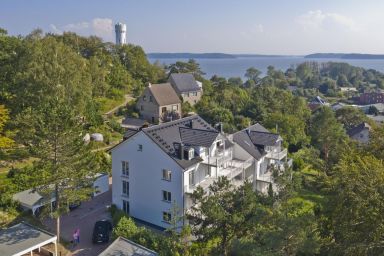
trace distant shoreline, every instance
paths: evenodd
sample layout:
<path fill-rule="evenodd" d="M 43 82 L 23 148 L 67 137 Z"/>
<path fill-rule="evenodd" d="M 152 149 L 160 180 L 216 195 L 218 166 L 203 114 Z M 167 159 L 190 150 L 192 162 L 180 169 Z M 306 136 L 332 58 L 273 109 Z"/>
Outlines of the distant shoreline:
<path fill-rule="evenodd" d="M 375 59 L 380 60 L 384 60 L 384 54 L 371 54 L 349 53 L 317 53 L 306 55 L 284 55 L 250 54 L 238 54 L 216 53 L 148 53 L 146 57 L 153 59 L 225 59 L 248 58 L 266 58 L 299 57 L 303 57 L 307 59 L 355 59 L 357 60 L 362 59 L 366 59 L 370 60 Z"/>

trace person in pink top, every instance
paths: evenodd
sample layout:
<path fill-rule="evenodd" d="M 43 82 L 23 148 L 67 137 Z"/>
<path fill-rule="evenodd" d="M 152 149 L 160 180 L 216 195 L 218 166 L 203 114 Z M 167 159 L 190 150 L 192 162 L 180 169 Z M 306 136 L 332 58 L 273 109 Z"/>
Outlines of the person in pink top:
<path fill-rule="evenodd" d="M 81 229 L 77 228 L 76 233 L 77 241 L 75 242 L 80 243 L 80 230 Z"/>
<path fill-rule="evenodd" d="M 78 243 L 78 239 L 77 230 L 73 233 L 73 246 L 74 248 L 77 244 Z"/>

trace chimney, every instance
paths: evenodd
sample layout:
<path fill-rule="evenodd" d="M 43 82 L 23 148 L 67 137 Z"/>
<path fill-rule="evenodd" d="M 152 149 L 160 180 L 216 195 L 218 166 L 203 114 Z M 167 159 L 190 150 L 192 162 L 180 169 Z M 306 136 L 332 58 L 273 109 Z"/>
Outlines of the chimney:
<path fill-rule="evenodd" d="M 249 127 L 247 129 L 246 127 L 246 132 L 249 136 L 250 135 L 250 131 Z"/>
<path fill-rule="evenodd" d="M 220 133 L 223 133 L 223 125 L 221 121 L 219 124 L 219 129 Z"/>
<path fill-rule="evenodd" d="M 184 144 L 182 143 L 180 143 L 179 154 L 180 161 L 181 160 L 185 159 L 184 158 Z"/>
<path fill-rule="evenodd" d="M 149 81 L 148 83 L 148 87 L 150 88 L 151 87 L 151 83 Z"/>

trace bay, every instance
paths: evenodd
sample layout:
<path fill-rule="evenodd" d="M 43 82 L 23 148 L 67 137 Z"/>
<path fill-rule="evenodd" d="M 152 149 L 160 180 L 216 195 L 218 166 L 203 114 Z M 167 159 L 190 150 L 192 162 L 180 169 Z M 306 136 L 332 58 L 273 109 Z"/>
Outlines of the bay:
<path fill-rule="evenodd" d="M 244 74 L 249 67 L 254 67 L 260 70 L 265 75 L 267 71 L 267 67 L 271 65 L 275 67 L 275 69 L 279 69 L 284 71 L 290 67 L 294 67 L 303 62 L 313 61 L 321 63 L 328 62 L 341 62 L 348 63 L 351 65 L 368 69 L 374 69 L 384 73 L 384 60 L 366 59 L 337 59 L 315 58 L 317 59 L 305 58 L 302 56 L 280 56 L 278 57 L 242 57 L 232 58 L 206 59 L 195 59 L 200 65 L 202 71 L 207 74 L 204 76 L 209 79 L 214 75 L 216 75 L 227 78 L 234 77 L 240 77 L 244 80 Z M 172 58 L 156 59 L 148 58 L 151 63 L 158 61 L 161 63 L 169 65 L 178 61 L 188 61 L 188 59 L 180 59 Z"/>

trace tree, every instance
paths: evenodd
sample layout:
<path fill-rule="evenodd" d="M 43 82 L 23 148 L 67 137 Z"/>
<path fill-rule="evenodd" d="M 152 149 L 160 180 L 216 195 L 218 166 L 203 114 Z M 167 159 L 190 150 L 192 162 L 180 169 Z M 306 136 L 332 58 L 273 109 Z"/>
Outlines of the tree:
<path fill-rule="evenodd" d="M 336 162 L 339 156 L 341 149 L 345 148 L 346 144 L 347 137 L 345 131 L 340 123 L 338 123 L 333 111 L 328 107 L 322 107 L 313 115 L 311 121 L 310 134 L 312 138 L 312 142 L 314 146 L 318 148 L 322 154 L 322 156 L 328 165 L 329 166 Z"/>
<path fill-rule="evenodd" d="M 98 169 L 89 148 L 84 144 L 83 139 L 84 134 L 81 119 L 72 105 L 65 101 L 64 95 L 40 103 L 39 107 L 35 109 L 23 112 L 23 116 L 19 116 L 19 124 L 26 128 L 20 132 L 25 133 L 23 137 L 30 149 L 38 159 L 34 164 L 33 168 L 30 174 L 35 182 L 35 188 L 44 195 L 54 195 L 56 199 L 56 207 L 53 213 L 56 219 L 56 230 L 59 241 L 60 237 L 60 216 L 68 210 L 68 203 L 85 200 L 92 194 L 93 190 L 92 184 L 96 173 Z"/>
<path fill-rule="evenodd" d="M 13 141 L 2 134 L 5 123 L 7 122 L 9 118 L 8 111 L 4 106 L 5 105 L 0 105 L 0 149 L 2 148 L 6 148 L 12 146 L 13 142 Z"/>
<path fill-rule="evenodd" d="M 169 74 L 176 73 L 190 73 L 192 74 L 198 79 L 204 75 L 206 74 L 200 69 L 200 65 L 193 59 L 189 59 L 188 62 L 177 61 L 177 62 L 168 66 Z"/>
<path fill-rule="evenodd" d="M 190 218 L 193 218 L 192 233 L 197 237 L 197 241 L 206 244 L 212 242 L 215 244 L 215 254 L 229 255 L 231 246 L 235 240 L 245 237 L 249 234 L 253 234 L 260 225 L 266 213 L 263 207 L 257 203 L 257 195 L 253 192 L 251 184 L 247 184 L 235 189 L 225 177 L 221 177 L 209 187 L 209 194 L 200 187 L 192 194 L 192 198 L 194 205 L 191 209 Z"/>
<path fill-rule="evenodd" d="M 384 206 L 382 202 L 384 195 L 384 166 L 383 161 L 378 159 L 373 156 L 351 151 L 345 154 L 337 166 L 332 179 L 332 188 L 330 192 L 329 199 L 322 214 L 322 236 L 329 242 L 323 245 L 323 253 L 329 255 L 381 255 L 384 250 L 384 240 L 383 236 L 384 230 Z"/>
<path fill-rule="evenodd" d="M 366 116 L 363 112 L 363 111 L 358 108 L 354 107 L 344 107 L 337 110 L 336 111 L 336 117 L 339 122 L 342 123 L 345 129 L 348 130 L 362 123 L 362 122 L 366 122 L 369 120 Z"/>
<path fill-rule="evenodd" d="M 257 69 L 253 67 L 251 67 L 246 70 L 245 77 L 249 79 L 247 80 L 252 80 L 256 85 L 260 82 L 260 78 L 259 76 L 263 73 Z"/>

